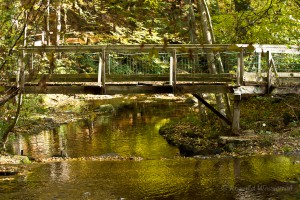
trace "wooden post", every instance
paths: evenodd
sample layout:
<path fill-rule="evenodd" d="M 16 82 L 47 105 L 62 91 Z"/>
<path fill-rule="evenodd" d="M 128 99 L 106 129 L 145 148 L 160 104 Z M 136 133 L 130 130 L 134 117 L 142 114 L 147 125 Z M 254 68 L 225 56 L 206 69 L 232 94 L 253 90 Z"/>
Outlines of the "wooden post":
<path fill-rule="evenodd" d="M 241 84 L 240 79 L 241 81 L 240 77 L 241 73 L 240 72 L 241 68 L 241 64 L 240 55 L 237 60 L 238 60 L 236 73 L 237 83 L 236 82 L 237 86 L 240 86 Z"/>
<path fill-rule="evenodd" d="M 268 68 L 267 75 L 267 94 L 270 94 L 271 90 L 272 82 L 272 68 L 271 64 L 272 56 L 270 51 L 268 51 L 267 54 L 267 70 Z"/>
<path fill-rule="evenodd" d="M 172 70 L 173 76 L 172 74 L 173 80 L 173 94 L 175 94 L 176 90 L 176 77 L 177 63 L 177 59 L 176 50 L 175 48 L 172 54 L 173 59 L 173 63 L 172 68 L 173 68 Z"/>
<path fill-rule="evenodd" d="M 109 54 L 108 55 L 108 73 L 110 76 L 111 72 L 111 58 Z"/>
<path fill-rule="evenodd" d="M 238 135 L 239 135 L 240 131 L 240 107 L 241 97 L 241 93 L 240 88 L 236 88 L 238 89 L 234 89 L 234 98 L 233 113 L 232 130 L 233 134 Z"/>
<path fill-rule="evenodd" d="M 170 71 L 169 80 L 169 84 L 173 86 L 173 64 L 174 60 L 173 53 L 170 57 Z"/>
<path fill-rule="evenodd" d="M 106 94 L 106 89 L 105 85 L 106 77 L 105 73 L 106 71 L 106 67 L 107 55 L 105 50 L 103 50 L 102 55 L 102 74 L 101 72 L 102 76 L 102 82 L 103 94 Z"/>
<path fill-rule="evenodd" d="M 98 86 L 101 87 L 102 85 L 102 64 L 103 66 L 102 56 L 100 52 L 99 55 L 97 56 L 99 56 L 98 71 Z"/>
<path fill-rule="evenodd" d="M 258 54 L 258 67 L 257 71 L 258 75 L 261 75 L 261 66 L 262 62 L 261 64 L 262 53 L 260 51 Z"/>
<path fill-rule="evenodd" d="M 243 85 L 244 81 L 244 63 L 243 52 L 242 50 L 239 54 L 238 61 L 238 65 L 236 73 L 237 77 L 237 84 L 238 86 Z"/>
<path fill-rule="evenodd" d="M 240 62 L 240 84 L 243 85 L 244 85 L 244 64 L 243 49 L 240 53 L 240 58 L 239 56 Z"/>

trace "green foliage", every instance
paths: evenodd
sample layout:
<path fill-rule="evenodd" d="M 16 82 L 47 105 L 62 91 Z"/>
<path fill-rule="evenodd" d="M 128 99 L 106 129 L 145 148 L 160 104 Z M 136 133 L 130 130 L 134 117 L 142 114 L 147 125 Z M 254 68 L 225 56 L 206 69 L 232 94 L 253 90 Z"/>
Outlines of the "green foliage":
<path fill-rule="evenodd" d="M 20 112 L 21 117 L 26 117 L 24 118 L 31 117 L 35 114 L 44 114 L 47 112 L 47 108 L 45 107 L 43 103 L 44 103 L 43 95 L 25 95 L 23 99 L 23 104 L 22 108 L 21 113 Z"/>
<path fill-rule="evenodd" d="M 298 29 L 300 21 L 300 17 L 299 12 L 293 12 L 299 9 L 299 5 L 292 1 L 267 1 L 269 0 L 256 1 L 250 0 L 252 1 L 241 1 L 239 7 L 247 7 L 250 9 L 233 9 L 232 5 L 219 3 L 218 7 L 220 12 L 214 14 L 212 17 L 214 28 L 218 43 L 250 43 L 283 44 L 299 44 L 299 33 Z"/>
<path fill-rule="evenodd" d="M 169 63 L 168 64 L 169 57 L 165 55 L 158 55 L 158 51 L 156 55 L 156 53 L 144 54 L 133 54 L 135 55 L 129 54 L 119 54 L 111 55 L 109 63 L 110 71 L 111 74 L 162 74 L 168 73 Z"/>

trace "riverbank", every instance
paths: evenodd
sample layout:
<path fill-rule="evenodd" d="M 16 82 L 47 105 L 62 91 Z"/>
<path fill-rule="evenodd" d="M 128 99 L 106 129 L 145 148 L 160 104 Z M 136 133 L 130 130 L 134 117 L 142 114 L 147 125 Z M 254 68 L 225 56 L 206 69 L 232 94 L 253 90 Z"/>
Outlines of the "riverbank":
<path fill-rule="evenodd" d="M 13 130 L 14 133 L 21 134 L 35 134 L 39 133 L 44 130 L 50 130 L 60 126 L 60 125 L 65 124 L 82 119 L 89 116 L 92 113 L 98 115 L 104 114 L 111 113 L 118 109 L 122 104 L 126 104 L 129 102 L 136 101 L 136 100 L 149 102 L 150 103 L 156 101 L 164 100 L 171 101 L 183 101 L 187 98 L 183 96 L 177 96 L 171 95 L 150 95 L 152 96 L 140 95 L 125 96 L 123 95 L 77 95 L 73 96 L 63 95 L 42 95 L 42 103 L 37 105 L 27 105 L 28 108 L 23 108 L 21 114 L 20 120 Z M 103 102 L 99 107 L 91 109 L 89 103 L 93 101 L 99 101 Z M 30 101 L 31 96 L 29 96 L 27 101 Z M 28 110 L 30 110 L 28 114 Z"/>
<path fill-rule="evenodd" d="M 169 123 L 164 126 L 160 129 L 160 134 L 171 144 L 178 147 L 182 156 L 207 155 L 224 155 L 237 156 L 248 155 L 283 154 L 300 152 L 300 135 L 299 120 L 300 116 L 298 96 L 257 97 L 247 98 L 242 101 L 241 122 L 242 132 L 240 136 L 231 136 L 229 128 L 223 128 L 216 116 L 209 112 L 203 114 L 203 108 L 199 107 L 190 95 L 182 96 L 164 95 L 142 96 L 88 96 L 44 95 L 42 104 L 35 107 L 43 109 L 43 112 L 33 112 L 27 118 L 23 112 L 21 119 L 14 130 L 15 133 L 35 134 L 47 129 L 53 129 L 63 124 L 82 119 L 92 113 L 99 115 L 109 112 L 113 112 L 118 106 L 109 104 L 114 100 L 119 104 L 122 102 L 140 100 L 149 102 L 165 100 L 170 101 L 187 102 L 187 109 L 193 109 L 195 114 Z M 87 101 L 99 100 L 103 101 L 103 105 L 93 110 L 89 110 Z"/>
<path fill-rule="evenodd" d="M 97 116 L 108 115 L 114 115 L 124 109 L 128 109 L 128 106 L 133 104 L 135 105 L 137 101 L 147 103 L 158 102 L 183 101 L 185 97 L 176 97 L 173 95 L 135 95 L 128 96 L 118 95 L 110 96 L 78 95 L 74 96 L 60 95 L 26 95 L 24 98 L 24 103 L 18 123 L 10 134 L 10 140 L 13 141 L 19 135 L 30 137 L 40 134 L 43 130 L 52 130 L 62 125 L 82 120 L 83 121 L 96 118 Z M 0 164 L 6 164 L 13 156 L 2 152 L 3 157 L 0 161 Z M 50 157 L 49 159 L 41 160 L 37 159 L 42 162 L 65 160 L 69 160 L 72 158 L 62 157 L 54 158 Z M 120 157 L 120 159 L 130 160 L 131 159 L 136 160 L 136 157 Z M 12 152 L 11 143 L 8 149 Z M 22 154 L 22 152 L 14 151 L 17 154 Z M 87 158 L 91 160 L 99 158 Z M 103 160 L 102 156 L 100 160 Z M 7 155 L 5 160 L 5 155 Z"/>
<path fill-rule="evenodd" d="M 199 155 L 203 156 L 212 155 L 237 156 L 258 155 L 281 154 L 300 154 L 300 130 L 299 121 L 300 117 L 299 96 L 275 96 L 273 97 L 250 97 L 243 100 L 241 110 L 241 125 L 242 131 L 239 136 L 232 136 L 229 129 L 221 127 L 216 117 L 212 114 L 204 115 L 198 114 L 194 116 L 187 116 L 187 118 L 170 122 L 160 129 L 160 134 L 171 144 L 178 147 L 182 155 L 187 156 L 194 156 Z"/>

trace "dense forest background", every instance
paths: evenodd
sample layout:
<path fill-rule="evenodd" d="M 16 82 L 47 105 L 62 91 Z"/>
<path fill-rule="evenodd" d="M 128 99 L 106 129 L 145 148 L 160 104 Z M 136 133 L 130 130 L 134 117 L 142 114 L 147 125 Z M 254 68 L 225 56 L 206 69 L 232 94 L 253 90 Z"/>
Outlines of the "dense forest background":
<path fill-rule="evenodd" d="M 164 38 L 171 43 L 204 43 L 203 34 L 201 30 L 201 8 L 200 0 L 95 0 L 91 1 L 83 0 L 1 0 L 0 23 L 0 34 L 1 58 L 4 59 L 11 49 L 23 44 L 24 35 L 28 36 L 26 45 L 30 45 L 34 41 L 41 40 L 41 34 L 45 32 L 47 44 L 57 45 L 76 42 L 90 44 L 99 43 L 103 44 L 120 43 L 124 44 L 141 43 L 162 43 Z M 227 44 L 232 43 L 288 44 L 299 44 L 299 34 L 300 15 L 299 11 L 300 5 L 300 0 L 263 0 L 259 1 L 247 0 L 205 0 L 210 14 L 216 40 L 215 43 Z M 67 38 L 81 38 L 77 42 Z M 89 41 L 85 38 L 89 37 Z"/>
<path fill-rule="evenodd" d="M 259 1 L 247 0 L 132 0 L 96 0 L 90 1 L 84 0 L 0 0 L 0 71 L 4 70 L 14 50 L 21 45 L 52 45 L 75 44 L 125 44 L 158 43 L 208 43 L 205 39 L 206 34 L 201 27 L 201 19 L 203 4 L 209 11 L 209 19 L 212 25 L 212 31 L 214 35 L 214 43 L 222 44 L 243 43 L 278 44 L 298 45 L 300 41 L 300 15 L 299 11 L 300 5 L 300 0 L 263 0 Z"/>
<path fill-rule="evenodd" d="M 300 45 L 300 15 L 299 11 L 300 5 L 300 0 L 263 0 L 259 1 L 249 0 L 117 0 L 39 0 L 0 0 L 0 81 L 9 76 L 8 71 L 17 70 L 10 64 L 15 58 L 14 52 L 19 46 L 42 45 L 62 45 L 67 44 L 71 45 L 100 44 L 139 44 L 152 43 L 161 44 L 171 43 L 184 44 L 193 43 L 239 44 L 244 43 Z"/>
<path fill-rule="evenodd" d="M 262 0 L 258 1 L 250 0 L 92 0 L 0 0 L 0 81 L 4 82 L 19 69 L 17 63 L 21 55 L 17 53 L 19 47 L 24 46 L 58 45 L 119 44 L 182 44 L 196 43 L 205 44 L 209 43 L 224 44 L 239 44 L 243 43 L 300 45 L 300 0 Z M 0 110 L 2 114 L 0 124 L 0 135 L 6 135 L 16 123 L 18 118 L 14 116 L 17 109 L 17 116 L 20 110 L 21 99 L 21 91 L 5 91 L 5 87 L 0 86 L 0 93 L 7 93 L 4 97 L 0 96 Z M 17 102 L 5 103 L 18 94 L 20 95 Z M 51 64 L 51 55 L 46 57 Z"/>

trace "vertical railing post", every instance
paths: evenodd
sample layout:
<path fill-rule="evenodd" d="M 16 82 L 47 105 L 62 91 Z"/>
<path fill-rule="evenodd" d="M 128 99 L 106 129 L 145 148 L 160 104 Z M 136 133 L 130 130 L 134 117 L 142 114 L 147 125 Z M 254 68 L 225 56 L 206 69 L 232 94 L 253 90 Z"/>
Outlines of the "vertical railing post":
<path fill-rule="evenodd" d="M 244 81 L 244 61 L 243 52 L 242 50 L 239 54 L 238 61 L 237 74 L 237 84 L 238 86 L 243 85 Z"/>
<path fill-rule="evenodd" d="M 272 55 L 270 51 L 268 51 L 267 54 L 267 70 L 268 68 L 267 75 L 267 94 L 270 94 L 271 90 L 272 82 L 272 67 L 271 65 Z"/>
<path fill-rule="evenodd" d="M 244 66 L 243 49 L 238 55 L 238 65 L 236 74 L 237 78 L 237 88 L 234 89 L 234 95 L 233 111 L 232 128 L 231 126 L 232 131 L 235 135 L 239 135 L 240 131 L 240 104 L 242 96 L 242 94 L 240 86 L 243 85 L 244 81 Z"/>
<path fill-rule="evenodd" d="M 102 55 L 103 58 L 102 59 L 103 64 L 102 65 L 102 74 L 101 72 L 102 76 L 102 82 L 103 94 L 106 94 L 106 82 L 105 84 L 106 80 L 106 73 L 105 75 L 106 71 L 107 55 L 105 50 L 103 50 Z"/>
<path fill-rule="evenodd" d="M 108 55 L 108 73 L 110 76 L 111 72 L 111 58 L 109 54 Z"/>
<path fill-rule="evenodd" d="M 105 83 L 106 77 L 105 73 L 106 69 L 106 53 L 104 49 L 103 51 L 103 55 L 102 53 L 103 58 L 102 59 L 103 63 L 102 72 L 102 80 L 103 94 L 106 94 L 106 90 Z"/>
<path fill-rule="evenodd" d="M 261 69 L 262 71 L 261 67 L 262 63 L 261 60 L 262 56 L 262 52 L 259 52 L 258 55 L 258 66 L 257 71 L 258 75 L 261 75 L 262 72 Z"/>
<path fill-rule="evenodd" d="M 106 61 L 107 57 L 106 59 L 106 53 L 104 49 L 102 52 L 103 53 L 99 53 L 99 57 L 98 72 L 98 86 L 102 88 L 103 94 L 107 93 L 106 92 L 105 87 L 105 71 Z"/>
<path fill-rule="evenodd" d="M 241 66 L 240 71 L 240 81 L 241 85 L 244 85 L 244 73 L 245 69 L 244 62 L 244 53 L 243 49 L 240 53 L 240 64 L 241 62 L 240 68 Z"/>
<path fill-rule="evenodd" d="M 103 63 L 102 60 L 102 56 L 100 52 L 98 55 L 99 59 L 98 68 L 98 86 L 101 87 L 102 87 L 102 67 Z"/>
<path fill-rule="evenodd" d="M 169 84 L 173 86 L 173 64 L 174 60 L 173 53 L 170 57 L 170 69 L 169 80 Z"/>
<path fill-rule="evenodd" d="M 237 61 L 238 61 L 237 65 L 236 74 L 236 80 L 237 78 L 236 82 L 237 80 L 236 85 L 239 86 L 241 85 L 240 79 L 241 81 L 240 77 L 241 73 L 240 74 L 241 67 L 241 63 L 240 54 L 238 54 L 238 56 Z"/>
<path fill-rule="evenodd" d="M 172 73 L 173 85 L 172 83 L 173 87 L 173 94 L 175 94 L 176 90 L 176 80 L 177 82 L 176 78 L 177 64 L 177 58 L 176 49 L 174 49 L 172 53 L 173 61 L 172 69 Z"/>
<path fill-rule="evenodd" d="M 235 135 L 239 135 L 240 131 L 240 106 L 241 98 L 242 94 L 240 88 L 236 88 L 235 90 L 234 88 L 234 97 L 233 112 L 232 127 L 232 131 Z"/>
<path fill-rule="evenodd" d="M 256 80 L 257 82 L 261 82 L 262 80 L 262 52 L 258 52 L 257 55 L 258 53 L 257 57 L 258 55 L 257 60 L 257 67 L 256 76 Z"/>

